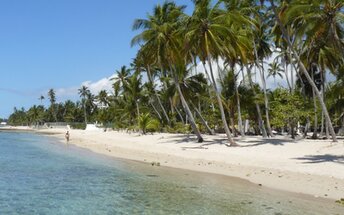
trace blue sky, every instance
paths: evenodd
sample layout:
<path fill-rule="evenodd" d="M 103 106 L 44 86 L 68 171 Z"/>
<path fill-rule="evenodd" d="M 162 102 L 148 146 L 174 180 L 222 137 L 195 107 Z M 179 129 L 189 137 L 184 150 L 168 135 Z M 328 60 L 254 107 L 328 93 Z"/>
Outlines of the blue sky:
<path fill-rule="evenodd" d="M 130 47 L 130 40 L 137 32 L 131 31 L 131 26 L 135 18 L 144 18 L 157 2 L 161 4 L 164 0 L 38 0 L 0 0 L 0 117 L 8 117 L 15 106 L 27 108 L 34 104 L 39 104 L 38 96 L 45 95 L 49 88 L 53 88 L 58 91 L 57 96 L 58 101 L 63 101 L 68 98 L 77 98 L 75 91 L 84 83 L 99 87 L 104 79 L 111 76 L 122 65 L 128 65 L 138 49 Z M 189 4 L 188 11 L 190 11 L 190 0 L 177 0 L 178 4 Z"/>

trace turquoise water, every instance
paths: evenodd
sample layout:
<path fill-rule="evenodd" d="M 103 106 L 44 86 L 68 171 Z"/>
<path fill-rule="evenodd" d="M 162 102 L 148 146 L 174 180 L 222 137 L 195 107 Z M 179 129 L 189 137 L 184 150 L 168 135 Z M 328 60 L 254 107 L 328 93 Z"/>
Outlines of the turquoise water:
<path fill-rule="evenodd" d="M 102 156 L 71 146 L 60 144 L 55 139 L 28 133 L 10 133 L 0 132 L 0 214 L 125 214 L 222 214 L 249 215 L 270 214 L 275 215 L 298 214 L 344 214 L 344 207 L 338 206 L 331 202 L 292 194 L 274 191 L 232 178 L 162 167 L 153 167 L 148 164 L 113 159 Z"/>

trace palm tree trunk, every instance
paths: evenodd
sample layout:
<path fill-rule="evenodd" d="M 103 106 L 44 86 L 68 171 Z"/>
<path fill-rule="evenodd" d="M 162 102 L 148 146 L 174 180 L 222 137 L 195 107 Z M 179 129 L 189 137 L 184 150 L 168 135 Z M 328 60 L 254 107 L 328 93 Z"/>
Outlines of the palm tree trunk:
<path fill-rule="evenodd" d="M 321 122 L 320 137 L 322 138 L 324 134 L 324 113 L 322 110 L 321 118 Z"/>
<path fill-rule="evenodd" d="M 230 144 L 230 146 L 234 146 L 237 145 L 232 138 L 232 136 L 227 123 L 224 111 L 221 97 L 219 92 L 217 88 L 216 81 L 214 77 L 213 71 L 211 63 L 211 60 L 209 56 L 208 56 L 207 60 L 209 64 L 210 71 L 210 75 L 212 82 L 212 83 L 216 96 L 219 105 L 221 116 L 221 117 L 223 124 L 228 140 Z"/>
<path fill-rule="evenodd" d="M 318 123 L 318 119 L 317 106 L 315 93 L 313 87 L 312 89 L 313 98 L 314 112 L 314 129 L 312 137 L 313 139 L 317 139 Z"/>
<path fill-rule="evenodd" d="M 183 124 L 185 124 L 185 123 L 184 119 L 182 115 L 176 106 L 175 108 L 174 106 L 174 110 L 175 109 Z"/>
<path fill-rule="evenodd" d="M 137 101 L 138 100 L 135 101 L 137 112 L 137 117 L 138 127 L 139 125 L 139 118 L 140 116 L 139 105 Z"/>
<path fill-rule="evenodd" d="M 205 62 L 202 61 L 202 64 L 205 71 L 205 73 L 209 82 L 209 83 L 213 83 L 212 82 L 206 67 Z M 215 112 L 215 107 L 213 101 L 211 101 L 211 103 L 212 111 Z M 209 89 L 208 94 L 209 92 L 209 98 L 211 98 L 211 93 Z"/>
<path fill-rule="evenodd" d="M 169 97 L 170 106 L 172 115 L 174 115 L 174 107 L 171 97 Z"/>
<path fill-rule="evenodd" d="M 269 106 L 267 94 L 266 89 L 266 83 L 265 76 L 264 72 L 263 63 L 260 65 L 258 57 L 258 55 L 255 42 L 253 40 L 253 45 L 255 54 L 255 58 L 256 64 L 260 72 L 261 79 L 263 87 L 264 99 L 265 109 L 266 119 L 266 123 L 269 136 L 273 136 L 272 131 L 270 124 L 269 113 Z"/>
<path fill-rule="evenodd" d="M 286 79 L 289 90 L 291 93 L 291 87 L 288 76 L 288 72 L 287 68 L 288 70 L 287 62 L 285 62 L 284 65 Z"/>
<path fill-rule="evenodd" d="M 87 125 L 87 115 L 86 106 L 84 103 L 83 107 L 84 105 L 84 117 L 85 125 Z"/>
<path fill-rule="evenodd" d="M 231 107 L 230 109 L 231 109 L 229 113 L 230 118 L 230 122 L 232 130 L 232 135 L 233 133 L 234 137 L 237 137 L 237 133 L 235 128 L 234 117 L 234 111 Z"/>
<path fill-rule="evenodd" d="M 181 90 L 178 78 L 177 79 L 176 73 L 175 75 L 172 69 L 171 70 L 171 71 L 174 77 L 174 81 L 178 92 L 182 103 L 182 105 L 189 119 L 192 129 L 197 137 L 199 143 L 203 142 L 203 139 L 200 132 L 197 127 L 193 116 L 187 103 Z"/>
<path fill-rule="evenodd" d="M 158 116 L 159 119 L 162 120 L 162 118 L 160 114 L 157 110 L 153 103 L 151 102 L 148 103 L 152 106 L 152 107 L 154 111 Z"/>
<path fill-rule="evenodd" d="M 290 68 L 291 80 L 291 84 L 290 82 L 291 88 L 291 92 L 295 91 L 294 90 L 294 79 L 293 68 L 292 64 L 293 65 L 292 57 L 290 49 L 287 49 L 288 56 L 290 64 Z"/>
<path fill-rule="evenodd" d="M 300 69 L 304 74 L 310 84 L 315 91 L 316 95 L 317 96 L 325 116 L 325 119 L 328 121 L 329 125 L 329 130 L 331 134 L 333 142 L 337 142 L 337 138 L 333 128 L 331 120 L 325 104 L 322 98 L 321 94 L 317 88 L 314 82 L 311 78 L 306 68 L 302 62 L 299 55 L 298 54 L 294 49 L 291 43 L 291 41 L 289 35 L 283 25 L 280 19 L 278 14 L 273 0 L 270 0 L 271 5 L 274 12 L 275 17 L 284 37 L 286 40 L 288 45 L 295 57 L 300 67 Z"/>
<path fill-rule="evenodd" d="M 322 92 L 324 103 L 326 98 L 325 96 L 326 86 L 325 88 L 326 82 L 326 77 L 325 70 L 322 69 L 321 71 L 322 83 Z M 325 117 L 325 134 L 327 139 L 331 138 L 329 136 L 329 124 L 327 119 Z"/>
<path fill-rule="evenodd" d="M 166 119 L 168 124 L 170 125 L 170 120 L 168 115 L 164 107 L 161 102 L 160 98 L 156 90 L 154 88 L 153 90 L 159 104 L 160 108 L 161 108 Z M 149 81 L 153 84 L 154 84 L 151 74 L 150 68 L 151 67 L 147 66 L 147 73 Z"/>
<path fill-rule="evenodd" d="M 195 111 L 200 118 L 202 123 L 205 127 L 210 135 L 214 135 L 215 134 L 214 132 L 209 126 L 206 121 L 203 117 L 199 109 L 192 103 L 191 104 L 194 108 Z"/>
<path fill-rule="evenodd" d="M 236 84 L 235 82 L 235 92 L 237 100 L 238 117 L 238 121 L 239 129 L 241 136 L 244 137 L 245 135 L 245 134 L 242 124 L 241 106 L 240 105 L 240 98 L 237 85 Z"/>
<path fill-rule="evenodd" d="M 267 136 L 267 135 L 264 124 L 262 118 L 261 110 L 259 104 L 255 101 L 254 101 L 256 108 L 258 116 L 258 120 L 259 128 L 262 133 L 263 138 L 266 138 Z M 253 85 L 253 83 L 251 75 L 251 70 L 248 66 L 246 67 L 248 75 L 248 80 L 252 90 L 254 97 L 258 97 L 257 96 L 255 89 Z"/>

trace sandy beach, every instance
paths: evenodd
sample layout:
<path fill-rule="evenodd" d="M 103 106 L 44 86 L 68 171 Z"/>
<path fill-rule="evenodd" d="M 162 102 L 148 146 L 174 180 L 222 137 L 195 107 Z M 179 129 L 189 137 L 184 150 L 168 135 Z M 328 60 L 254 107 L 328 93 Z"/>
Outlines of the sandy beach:
<path fill-rule="evenodd" d="M 158 165 L 237 177 L 247 180 L 261 186 L 297 193 L 308 194 L 313 196 L 334 199 L 344 198 L 344 140 L 340 139 L 338 143 L 332 143 L 328 140 L 293 140 L 286 137 L 278 136 L 268 139 L 263 139 L 259 137 L 253 137 L 235 138 L 240 147 L 226 147 L 225 142 L 225 135 L 205 136 L 205 143 L 196 143 L 192 135 L 170 134 L 165 133 L 142 135 L 135 133 L 131 133 L 111 131 L 106 132 L 96 131 L 70 130 L 71 135 L 69 144 L 88 149 L 94 152 L 115 157 L 150 163 L 160 163 Z M 66 145 L 64 137 L 65 129 L 44 129 L 36 132 L 51 135 L 58 138 Z"/>

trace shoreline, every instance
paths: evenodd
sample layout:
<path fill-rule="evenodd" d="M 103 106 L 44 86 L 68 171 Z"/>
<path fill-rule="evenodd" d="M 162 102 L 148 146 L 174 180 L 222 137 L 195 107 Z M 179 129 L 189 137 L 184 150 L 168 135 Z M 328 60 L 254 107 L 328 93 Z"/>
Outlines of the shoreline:
<path fill-rule="evenodd" d="M 225 136 L 221 135 L 209 136 L 205 134 L 205 143 L 196 143 L 192 135 L 174 134 L 163 133 L 143 135 L 112 131 L 107 132 L 99 131 L 70 130 L 71 138 L 69 144 L 84 148 L 97 153 L 112 157 L 148 163 L 170 167 L 239 178 L 264 187 L 300 194 L 304 194 L 334 200 L 344 198 L 344 145 L 340 139 L 338 143 L 332 143 L 327 140 L 308 140 L 304 139 L 295 141 L 284 137 L 276 137 L 269 139 L 264 139 L 256 137 L 235 138 L 242 147 L 228 147 L 224 145 Z M 33 129 L 27 131 L 45 135 L 51 135 L 57 138 L 61 143 L 66 144 L 64 137 L 65 129 Z"/>

